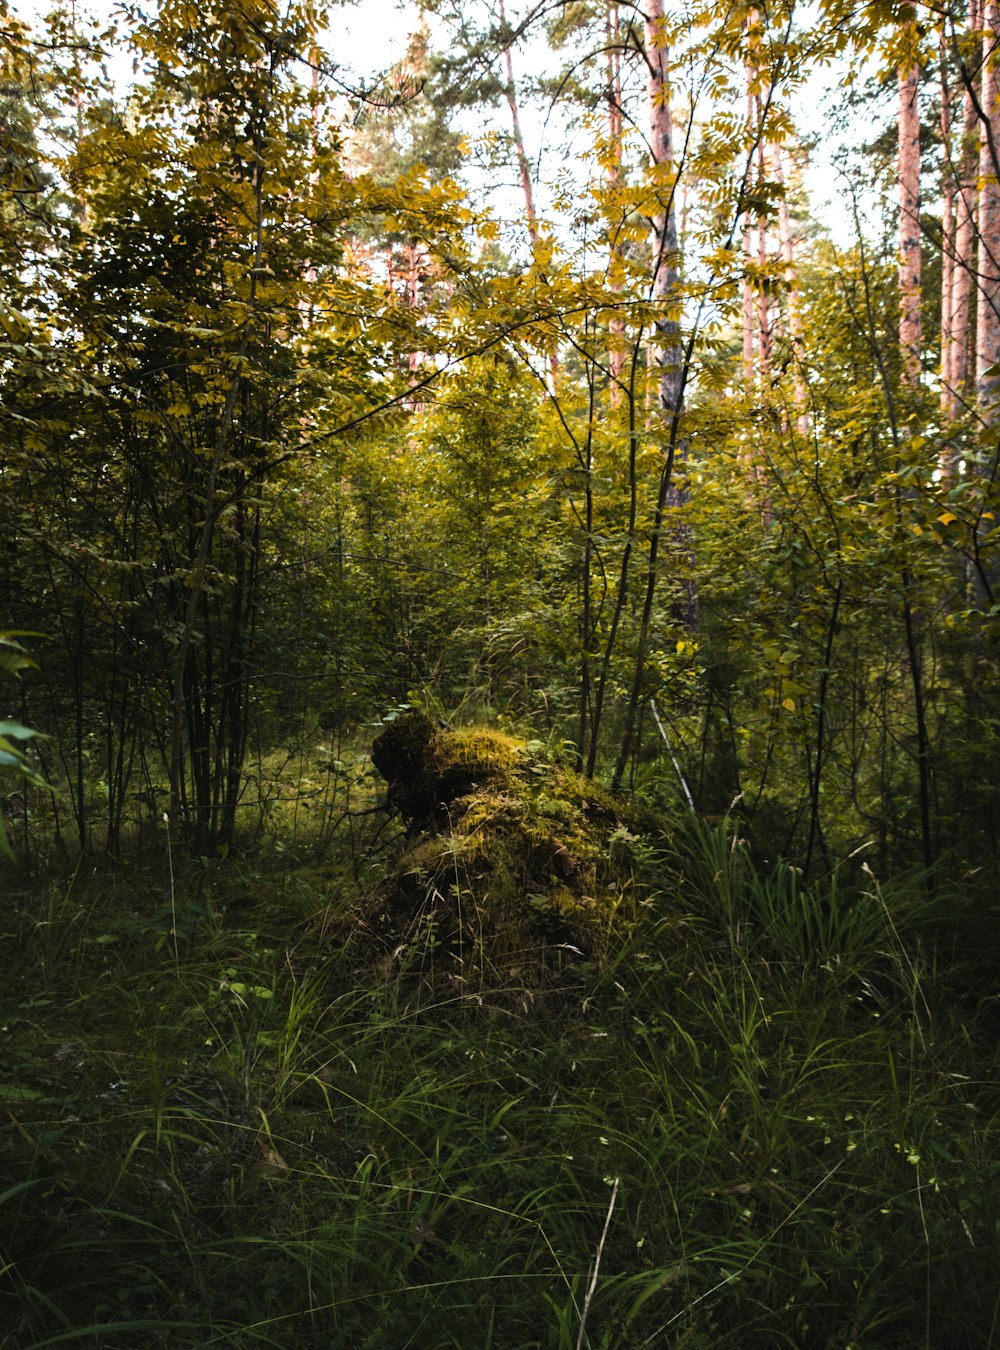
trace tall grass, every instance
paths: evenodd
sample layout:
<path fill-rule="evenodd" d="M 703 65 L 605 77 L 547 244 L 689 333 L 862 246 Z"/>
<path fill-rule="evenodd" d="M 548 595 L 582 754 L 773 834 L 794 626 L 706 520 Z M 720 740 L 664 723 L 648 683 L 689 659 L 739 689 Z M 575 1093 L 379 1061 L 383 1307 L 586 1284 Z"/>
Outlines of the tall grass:
<path fill-rule="evenodd" d="M 346 1350 L 639 1350 L 643 1347 L 984 1347 L 998 1343 L 1000 1169 L 995 1010 L 975 968 L 952 967 L 934 942 L 944 898 L 932 914 L 918 885 L 835 878 L 808 885 L 783 865 L 761 876 L 730 823 L 691 823 L 650 887 L 621 904 L 603 953 L 539 1014 L 489 993 L 432 995 L 351 968 L 326 937 L 321 915 L 339 901 L 320 872 L 256 876 L 247 896 L 245 863 L 217 869 L 210 889 L 179 875 L 172 920 L 164 911 L 161 882 L 79 877 L 45 906 L 23 895 L 5 921 L 2 1107 L 9 1124 L 0 1156 L 0 1347 L 17 1350 L 46 1347 L 342 1347 Z"/>

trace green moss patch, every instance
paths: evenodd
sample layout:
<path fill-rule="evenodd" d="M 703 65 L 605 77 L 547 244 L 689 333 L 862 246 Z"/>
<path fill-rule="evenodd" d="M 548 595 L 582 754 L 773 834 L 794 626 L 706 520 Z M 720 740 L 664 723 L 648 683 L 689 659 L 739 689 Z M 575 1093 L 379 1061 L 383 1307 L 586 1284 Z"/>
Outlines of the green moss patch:
<path fill-rule="evenodd" d="M 373 745 L 373 761 L 389 784 L 389 798 L 411 828 L 389 877 L 362 905 L 362 931 L 391 968 L 441 973 L 450 981 L 494 988 L 519 983 L 544 987 L 554 974 L 585 959 L 600 960 L 612 921 L 621 901 L 625 874 L 614 841 L 630 838 L 627 809 L 597 785 L 529 750 L 523 742 L 486 727 L 449 731 L 421 713 L 410 713 L 390 724 Z"/>

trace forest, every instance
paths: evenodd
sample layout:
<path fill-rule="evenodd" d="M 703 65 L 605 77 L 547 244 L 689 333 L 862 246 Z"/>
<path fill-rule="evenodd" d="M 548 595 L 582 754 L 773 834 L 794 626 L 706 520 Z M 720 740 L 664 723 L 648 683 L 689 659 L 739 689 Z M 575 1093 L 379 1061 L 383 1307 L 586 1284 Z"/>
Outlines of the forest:
<path fill-rule="evenodd" d="M 745 1 L 667 7 L 659 0 L 425 0 L 396 8 L 305 0 L 124 0 L 113 12 L 0 5 L 0 1350 L 167 1346 L 174 1350 L 711 1350 L 977 1350 L 1000 1346 L 1000 536 L 1000 1 Z"/>

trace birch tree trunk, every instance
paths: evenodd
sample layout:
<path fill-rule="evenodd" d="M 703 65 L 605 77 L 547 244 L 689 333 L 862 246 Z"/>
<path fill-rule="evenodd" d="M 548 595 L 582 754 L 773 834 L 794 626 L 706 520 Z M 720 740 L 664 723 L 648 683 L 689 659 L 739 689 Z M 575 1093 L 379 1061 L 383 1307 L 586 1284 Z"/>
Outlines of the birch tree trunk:
<path fill-rule="evenodd" d="M 976 363 L 977 398 L 981 415 L 989 424 L 997 420 L 997 400 L 1000 389 L 1000 377 L 990 371 L 1000 363 L 1000 187 L 997 170 L 997 158 L 1000 153 L 1000 109 L 998 105 L 997 48 L 1000 37 L 1000 11 L 996 0 L 987 0 L 983 25 L 983 67 L 980 103 L 982 113 L 980 130 L 978 242 L 979 246 Z"/>
<path fill-rule="evenodd" d="M 914 57 L 908 57 L 899 70 L 898 172 L 900 216 L 899 231 L 899 339 L 902 382 L 914 388 L 919 384 L 921 365 L 921 269 L 919 104 L 919 68 Z M 916 44 L 915 21 L 908 23 L 907 38 Z"/>

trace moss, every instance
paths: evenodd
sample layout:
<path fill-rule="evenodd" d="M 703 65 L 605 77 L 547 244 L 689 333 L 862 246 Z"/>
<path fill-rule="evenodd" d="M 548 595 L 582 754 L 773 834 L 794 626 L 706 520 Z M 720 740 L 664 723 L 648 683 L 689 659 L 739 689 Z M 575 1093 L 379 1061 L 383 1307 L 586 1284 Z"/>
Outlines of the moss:
<path fill-rule="evenodd" d="M 441 802 L 447 804 L 495 781 L 509 781 L 525 765 L 527 754 L 524 744 L 503 733 L 485 728 L 472 728 L 466 730 L 438 732 L 432 744 L 433 768 Z"/>
<path fill-rule="evenodd" d="M 433 874 L 440 866 L 447 848 L 447 841 L 437 837 L 422 838 L 404 853 L 396 869 L 398 875 L 405 875 L 420 878 L 425 878 Z"/>
<path fill-rule="evenodd" d="M 611 917 L 620 902 L 620 873 L 612 861 L 611 839 L 630 820 L 626 808 L 601 787 L 530 752 L 522 741 L 484 727 L 449 731 L 419 713 L 402 716 L 381 734 L 373 749 L 373 762 L 388 780 L 390 800 L 410 824 L 409 836 L 386 882 L 361 905 L 361 932 L 372 941 L 383 968 L 387 955 L 398 968 L 495 988 L 515 978 L 543 986 L 556 968 L 563 972 L 568 960 L 600 959 Z"/>
<path fill-rule="evenodd" d="M 375 740 L 372 750 L 372 762 L 388 783 L 390 803 L 412 824 L 422 825 L 445 813 L 452 802 L 497 779 L 510 778 L 523 764 L 527 755 L 524 744 L 503 733 L 483 727 L 454 731 L 440 727 L 423 712 L 412 712 L 397 718 Z"/>

